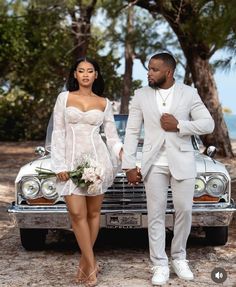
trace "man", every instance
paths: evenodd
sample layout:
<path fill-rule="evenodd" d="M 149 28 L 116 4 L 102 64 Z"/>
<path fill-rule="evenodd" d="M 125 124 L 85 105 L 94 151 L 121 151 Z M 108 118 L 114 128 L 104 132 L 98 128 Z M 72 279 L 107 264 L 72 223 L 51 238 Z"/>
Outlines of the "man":
<path fill-rule="evenodd" d="M 194 277 L 189 267 L 186 258 L 186 244 L 191 229 L 192 203 L 194 191 L 196 171 L 194 153 L 191 141 L 191 135 L 195 134 L 200 135 L 213 132 L 214 126 L 214 121 L 199 96 L 196 89 L 180 83 L 176 83 L 174 77 L 176 62 L 172 55 L 165 53 L 160 53 L 151 57 L 148 67 L 148 86 L 136 90 L 130 108 L 124 145 L 124 153 L 122 163 L 122 167 L 125 171 L 129 183 L 134 184 L 140 181 L 142 173 L 147 199 L 149 244 L 150 248 L 150 257 L 153 264 L 153 270 L 152 285 L 164 285 L 169 279 L 168 259 L 165 250 L 165 213 L 167 202 L 168 185 L 171 184 L 175 212 L 174 227 L 174 234 L 171 246 L 172 268 L 180 278 L 193 281 Z M 136 165 L 136 153 L 142 122 L 144 126 L 144 136 L 143 154 L 141 166 L 141 174 Z"/>

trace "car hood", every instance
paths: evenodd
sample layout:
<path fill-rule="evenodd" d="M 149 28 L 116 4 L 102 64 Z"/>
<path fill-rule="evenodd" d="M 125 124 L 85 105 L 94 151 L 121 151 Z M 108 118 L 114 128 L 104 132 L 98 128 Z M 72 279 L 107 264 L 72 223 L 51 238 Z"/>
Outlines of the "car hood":
<path fill-rule="evenodd" d="M 46 155 L 48 156 L 41 157 L 21 167 L 21 168 L 17 176 L 15 181 L 16 183 L 20 181 L 23 176 L 32 176 L 37 175 L 37 172 L 34 170 L 38 167 L 42 168 L 51 169 L 50 159 L 50 155 Z"/>
<path fill-rule="evenodd" d="M 195 155 L 197 168 L 197 173 L 205 173 L 203 172 L 212 173 L 223 173 L 229 176 L 224 164 L 223 164 L 218 161 L 213 159 L 208 156 L 197 152 Z"/>
<path fill-rule="evenodd" d="M 198 152 L 196 152 L 195 155 L 196 161 L 197 173 L 212 172 L 216 173 L 219 172 L 226 174 L 229 178 L 229 175 L 224 165 L 224 164 L 221 163 L 209 157 Z M 50 171 L 51 167 L 50 160 L 50 155 L 49 155 L 42 157 L 35 160 L 21 167 L 21 168 L 16 178 L 15 182 L 19 182 L 22 177 L 24 176 L 28 176 L 37 175 L 35 168 L 39 167 L 49 169 Z M 137 166 L 139 166 L 140 168 L 141 162 L 141 152 L 138 152 L 137 161 Z"/>

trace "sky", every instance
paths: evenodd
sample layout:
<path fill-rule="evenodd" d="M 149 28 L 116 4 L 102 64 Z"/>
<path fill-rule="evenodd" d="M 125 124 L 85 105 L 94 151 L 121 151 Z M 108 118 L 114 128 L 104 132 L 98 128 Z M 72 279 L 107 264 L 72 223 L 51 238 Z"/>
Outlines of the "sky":
<path fill-rule="evenodd" d="M 218 69 L 214 75 L 218 91 L 220 103 L 221 103 L 222 107 L 226 108 L 230 108 L 233 114 L 236 114 L 236 69 L 226 72 L 219 69 Z M 137 60 L 136 59 L 134 63 L 133 74 L 133 80 L 138 80 L 136 79 L 142 80 L 143 84 L 143 85 L 147 85 L 147 72 L 143 67 L 141 63 Z"/>

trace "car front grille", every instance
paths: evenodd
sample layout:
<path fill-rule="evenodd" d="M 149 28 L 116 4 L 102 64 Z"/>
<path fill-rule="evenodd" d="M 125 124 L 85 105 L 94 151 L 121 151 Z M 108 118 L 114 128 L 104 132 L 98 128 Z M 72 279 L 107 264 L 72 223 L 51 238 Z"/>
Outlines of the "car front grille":
<path fill-rule="evenodd" d="M 146 198 L 145 191 L 143 183 L 133 186 L 129 185 L 127 180 L 125 176 L 120 175 L 116 177 L 113 184 L 107 191 L 104 198 L 102 208 L 104 210 L 114 211 L 114 210 L 118 211 L 118 210 L 122 211 L 133 210 L 142 210 L 144 213 L 146 210 Z"/>
<path fill-rule="evenodd" d="M 133 211 L 138 211 L 146 214 L 147 208 L 146 195 L 144 186 L 143 182 L 133 186 L 129 185 L 127 180 L 124 175 L 120 175 L 115 178 L 113 185 L 106 191 L 102 207 L 102 211 L 118 211 L 122 212 Z M 169 188 L 168 195 L 168 207 L 171 208 L 172 206 L 172 194 Z"/>

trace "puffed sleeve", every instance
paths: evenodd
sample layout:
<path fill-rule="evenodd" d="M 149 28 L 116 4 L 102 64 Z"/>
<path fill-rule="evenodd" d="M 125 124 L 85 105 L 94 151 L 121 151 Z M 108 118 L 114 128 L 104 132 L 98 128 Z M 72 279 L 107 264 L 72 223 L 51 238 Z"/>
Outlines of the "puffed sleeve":
<path fill-rule="evenodd" d="M 51 143 L 51 169 L 56 173 L 62 172 L 63 171 L 67 171 L 66 163 L 65 158 L 65 138 L 66 134 L 65 125 L 65 109 L 66 93 L 64 92 L 59 94 L 56 103 L 54 107 L 53 116 L 53 127 Z"/>
<path fill-rule="evenodd" d="M 104 127 L 104 131 L 106 138 L 106 142 L 109 149 L 118 159 L 119 157 L 119 153 L 122 147 L 122 143 L 120 139 L 119 138 L 116 127 L 112 110 L 112 106 L 109 100 L 107 98 L 107 105 L 105 113 L 104 121 L 103 125 Z"/>

